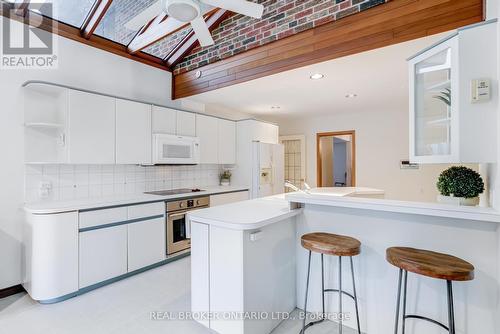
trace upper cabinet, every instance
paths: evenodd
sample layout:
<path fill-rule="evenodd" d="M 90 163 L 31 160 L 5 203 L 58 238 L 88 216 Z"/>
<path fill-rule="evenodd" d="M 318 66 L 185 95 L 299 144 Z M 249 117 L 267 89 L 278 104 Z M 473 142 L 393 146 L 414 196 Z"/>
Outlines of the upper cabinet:
<path fill-rule="evenodd" d="M 178 111 L 177 114 L 176 124 L 177 132 L 176 134 L 180 136 L 189 136 L 193 137 L 197 135 L 196 132 L 196 114 L 188 112 Z"/>
<path fill-rule="evenodd" d="M 177 112 L 179 111 L 173 109 L 162 107 L 157 106 L 153 106 L 152 111 L 152 133 L 157 134 L 166 134 L 177 135 Z"/>
<path fill-rule="evenodd" d="M 496 162 L 497 138 L 496 133 L 498 96 L 492 88 L 497 82 L 497 36 L 496 23 L 489 22 L 481 25 L 463 28 L 455 35 L 425 50 L 409 59 L 410 92 L 410 161 L 418 163 L 483 163 Z"/>
<path fill-rule="evenodd" d="M 68 153 L 68 163 L 75 164 L 115 164 L 115 99 L 110 97 L 77 91 L 69 91 L 69 113 L 67 131 L 65 137 Z"/>
<path fill-rule="evenodd" d="M 219 164 L 236 164 L 236 123 L 233 121 L 218 119 L 218 160 Z"/>
<path fill-rule="evenodd" d="M 200 140 L 200 163 L 205 164 L 217 164 L 219 160 L 218 155 L 219 150 L 218 147 L 218 119 L 214 117 L 203 115 L 196 115 L 196 133 Z"/>
<path fill-rule="evenodd" d="M 151 121 L 151 105 L 120 99 L 116 99 L 116 164 L 152 164 L 152 159 Z"/>

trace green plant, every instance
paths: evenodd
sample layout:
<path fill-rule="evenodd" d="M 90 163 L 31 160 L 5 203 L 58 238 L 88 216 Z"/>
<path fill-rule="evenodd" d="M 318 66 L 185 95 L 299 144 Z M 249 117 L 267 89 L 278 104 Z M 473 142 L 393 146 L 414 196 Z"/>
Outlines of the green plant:
<path fill-rule="evenodd" d="M 445 103 L 446 105 L 451 106 L 451 90 L 450 88 L 446 88 L 445 90 L 440 92 L 439 95 L 438 95 L 432 97 L 435 98 Z"/>
<path fill-rule="evenodd" d="M 484 191 L 484 183 L 479 173 L 469 168 L 462 166 L 453 166 L 442 172 L 439 177 L 437 183 L 437 187 L 442 196 L 448 196 L 470 198 L 476 197 Z"/>

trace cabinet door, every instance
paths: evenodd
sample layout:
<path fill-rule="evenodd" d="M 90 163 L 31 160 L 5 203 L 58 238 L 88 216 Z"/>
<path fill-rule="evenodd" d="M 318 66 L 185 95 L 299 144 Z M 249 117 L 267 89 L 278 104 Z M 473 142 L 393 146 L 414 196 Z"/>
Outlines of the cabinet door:
<path fill-rule="evenodd" d="M 69 163 L 76 164 L 115 164 L 115 99 L 109 97 L 77 91 L 70 91 L 70 101 L 68 127 L 68 147 Z"/>
<path fill-rule="evenodd" d="M 164 218 L 155 219 L 133 223 L 128 225 L 128 271 L 130 272 L 159 262 L 165 259 L 166 255 L 166 233 L 165 228 L 166 224 Z"/>
<path fill-rule="evenodd" d="M 152 143 L 151 136 L 151 106 L 146 104 L 125 100 L 116 99 L 116 164 L 150 164 L 152 160 L 152 154 L 151 147 Z"/>
<path fill-rule="evenodd" d="M 196 275 L 192 275 L 191 280 L 191 310 L 194 312 L 210 312 L 210 260 L 209 256 L 210 252 L 209 235 L 209 227 L 208 225 L 196 222 L 191 222 L 191 238 L 192 242 L 191 249 L 191 269 L 193 273 L 196 272 Z M 204 326 L 209 327 L 209 320 L 200 321 Z"/>
<path fill-rule="evenodd" d="M 218 164 L 236 164 L 236 126 L 235 122 L 226 120 L 218 119 Z"/>
<path fill-rule="evenodd" d="M 218 118 L 202 115 L 197 115 L 196 125 L 196 129 L 197 135 L 200 140 L 200 163 L 205 164 L 217 164 L 219 160 L 218 159 Z"/>
<path fill-rule="evenodd" d="M 79 284 L 80 288 L 86 287 L 127 273 L 127 225 L 123 225 L 114 227 L 100 229 L 84 232 L 79 233 Z"/>
<path fill-rule="evenodd" d="M 152 113 L 152 132 L 155 133 L 176 135 L 177 133 L 176 126 L 177 128 L 177 111 L 173 109 L 165 108 L 163 107 L 153 106 Z"/>
<path fill-rule="evenodd" d="M 177 123 L 176 130 L 176 134 L 180 136 L 196 136 L 196 114 L 187 112 L 183 112 L 179 111 L 177 113 L 176 125 Z"/>

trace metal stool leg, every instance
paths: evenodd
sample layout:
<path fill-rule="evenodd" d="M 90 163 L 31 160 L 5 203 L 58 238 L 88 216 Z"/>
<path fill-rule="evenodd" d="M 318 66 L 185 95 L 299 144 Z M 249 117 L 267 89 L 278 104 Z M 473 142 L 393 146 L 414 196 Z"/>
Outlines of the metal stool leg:
<path fill-rule="evenodd" d="M 339 334 L 342 334 L 343 332 L 343 321 L 342 316 L 343 311 L 342 306 L 342 258 L 343 257 L 339 256 Z"/>
<path fill-rule="evenodd" d="M 321 254 L 321 269 L 322 287 L 322 314 L 321 319 L 324 320 L 325 320 L 326 315 L 325 308 L 325 295 L 324 276 L 324 256 L 325 255 Z"/>
<path fill-rule="evenodd" d="M 448 302 L 448 307 L 449 327 L 449 333 L 451 334 L 455 334 L 455 330 L 454 311 L 453 298 L 452 283 L 451 281 L 447 281 Z"/>
<path fill-rule="evenodd" d="M 308 266 L 306 283 L 305 300 L 304 306 L 304 310 L 303 327 L 300 333 L 303 334 L 305 333 L 306 322 L 307 314 L 307 306 L 308 292 L 310 275 L 311 259 L 312 252 L 310 251 L 309 250 L 308 262 Z"/>
<path fill-rule="evenodd" d="M 405 334 L 405 330 L 406 314 L 406 309 L 407 291 L 407 279 L 408 273 L 405 269 L 404 274 L 403 293 L 403 306 L 402 317 L 403 315 L 402 322 L 402 334 Z"/>
<path fill-rule="evenodd" d="M 355 283 L 355 279 L 353 262 L 352 255 L 350 258 L 351 269 L 352 279 L 353 292 L 355 307 L 357 323 L 358 334 L 361 334 L 360 325 L 359 314 L 357 296 Z"/>
<path fill-rule="evenodd" d="M 398 286 L 397 303 L 396 309 L 395 326 L 394 334 L 397 334 L 398 332 L 399 319 L 399 315 L 401 300 L 401 291 L 402 285 L 403 269 L 400 269 L 399 274 Z"/>

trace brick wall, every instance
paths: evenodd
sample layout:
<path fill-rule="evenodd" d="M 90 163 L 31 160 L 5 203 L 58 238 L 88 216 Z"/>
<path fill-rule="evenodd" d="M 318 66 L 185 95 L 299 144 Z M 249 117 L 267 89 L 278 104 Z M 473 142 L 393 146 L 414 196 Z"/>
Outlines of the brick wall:
<path fill-rule="evenodd" d="M 179 64 L 174 68 L 174 74 L 182 73 L 237 54 L 272 42 L 292 35 L 359 12 L 383 3 L 390 0 L 259 0 L 265 7 L 263 19 L 255 19 L 240 15 L 233 15 L 224 21 L 212 33 L 216 45 L 203 48 L 197 47 Z M 179 41 L 179 35 L 185 35 L 191 29 L 185 29 L 166 38 L 162 43 L 170 44 L 169 41 Z"/>

